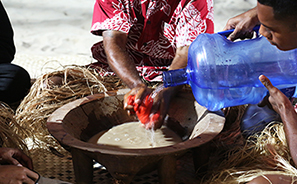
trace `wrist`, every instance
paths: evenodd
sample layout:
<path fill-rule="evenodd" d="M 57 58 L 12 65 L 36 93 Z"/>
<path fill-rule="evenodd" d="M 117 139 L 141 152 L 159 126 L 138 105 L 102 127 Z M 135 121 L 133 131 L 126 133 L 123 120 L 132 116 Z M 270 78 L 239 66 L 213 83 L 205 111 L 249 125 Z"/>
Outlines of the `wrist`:
<path fill-rule="evenodd" d="M 134 81 L 130 87 L 129 85 L 130 89 L 137 88 L 147 88 L 147 85 L 140 80 L 138 81 Z"/>
<path fill-rule="evenodd" d="M 290 103 L 284 103 L 279 109 L 279 111 L 281 118 L 285 124 L 285 122 L 291 122 L 297 120 L 297 115 L 295 110 L 292 104 Z"/>
<path fill-rule="evenodd" d="M 258 17 L 257 10 L 258 9 L 254 8 L 250 10 L 249 16 L 254 24 L 257 25 L 260 23 Z"/>
<path fill-rule="evenodd" d="M 243 14 L 246 20 L 249 20 L 250 24 L 253 25 L 258 25 L 260 23 L 258 19 L 257 10 L 258 9 L 255 8 L 251 9 Z"/>

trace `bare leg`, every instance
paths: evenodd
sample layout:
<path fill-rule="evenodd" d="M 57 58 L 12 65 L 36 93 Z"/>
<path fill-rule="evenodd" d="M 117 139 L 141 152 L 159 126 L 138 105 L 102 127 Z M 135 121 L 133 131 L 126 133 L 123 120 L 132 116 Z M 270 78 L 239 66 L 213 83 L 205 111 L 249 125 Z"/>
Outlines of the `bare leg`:
<path fill-rule="evenodd" d="M 254 179 L 247 184 L 292 184 L 292 180 L 294 179 L 296 180 L 297 178 L 296 177 L 292 178 L 291 176 L 277 175 L 267 175 L 263 176 L 260 176 Z M 294 184 L 297 183 L 297 182 L 294 182 Z"/>

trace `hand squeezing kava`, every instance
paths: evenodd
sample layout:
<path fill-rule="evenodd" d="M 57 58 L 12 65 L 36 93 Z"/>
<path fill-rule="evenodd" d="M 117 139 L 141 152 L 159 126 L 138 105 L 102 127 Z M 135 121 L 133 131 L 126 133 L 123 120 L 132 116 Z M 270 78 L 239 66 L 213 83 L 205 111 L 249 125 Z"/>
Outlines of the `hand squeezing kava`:
<path fill-rule="evenodd" d="M 151 114 L 151 109 L 153 105 L 153 97 L 152 99 L 150 95 L 147 95 L 145 99 L 143 100 L 141 104 L 138 104 L 134 103 L 135 97 L 135 95 L 132 95 L 128 96 L 128 102 L 127 100 L 128 105 L 132 105 L 134 108 L 134 110 L 140 122 L 146 126 L 144 127 L 153 127 L 154 122 L 159 118 L 160 114 L 159 110 L 157 113 L 153 114 Z"/>

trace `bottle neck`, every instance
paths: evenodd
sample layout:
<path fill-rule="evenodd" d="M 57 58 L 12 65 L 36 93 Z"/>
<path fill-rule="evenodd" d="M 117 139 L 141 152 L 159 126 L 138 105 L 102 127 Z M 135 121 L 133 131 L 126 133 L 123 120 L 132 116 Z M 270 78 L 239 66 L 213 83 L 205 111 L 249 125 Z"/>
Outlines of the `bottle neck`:
<path fill-rule="evenodd" d="M 187 84 L 188 82 L 187 72 L 187 68 L 183 68 L 183 69 L 172 70 L 166 71 L 163 72 L 163 82 L 165 87 L 172 87 L 180 85 Z"/>

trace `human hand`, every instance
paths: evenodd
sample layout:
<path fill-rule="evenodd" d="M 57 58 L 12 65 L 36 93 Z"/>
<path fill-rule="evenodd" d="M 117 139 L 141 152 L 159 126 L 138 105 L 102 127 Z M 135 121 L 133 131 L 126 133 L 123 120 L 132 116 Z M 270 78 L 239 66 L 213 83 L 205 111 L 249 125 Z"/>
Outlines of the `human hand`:
<path fill-rule="evenodd" d="M 137 117 L 141 120 L 145 120 L 145 122 L 142 122 L 144 127 L 147 129 L 157 129 L 161 127 L 166 116 L 168 110 L 171 97 L 173 94 L 174 90 L 173 89 L 175 88 L 166 88 L 165 89 L 163 85 L 161 85 L 155 89 L 152 93 L 147 95 L 145 99 L 145 100 L 141 101 L 141 104 L 137 105 L 135 105 L 134 102 L 134 96 L 132 99 L 131 93 L 125 94 L 128 95 L 126 100 L 127 102 L 126 106 L 130 106 L 128 104 L 134 104 L 130 105 L 135 109 L 140 108 L 138 114 L 142 117 Z M 132 100 L 133 102 L 131 103 L 132 102 L 128 100 Z M 149 102 L 146 101 L 149 100 Z"/>
<path fill-rule="evenodd" d="M 151 97 L 153 100 L 153 105 L 151 109 L 151 113 L 150 115 L 151 117 L 155 117 L 157 118 L 153 118 L 151 122 L 144 127 L 147 129 L 156 129 L 160 128 L 163 124 L 165 118 L 167 114 L 170 102 L 170 101 L 172 97 L 176 91 L 175 92 L 176 87 L 172 87 L 166 88 L 162 85 L 160 85 L 152 92 Z M 157 114 L 159 115 L 157 116 L 153 116 Z"/>
<path fill-rule="evenodd" d="M 134 104 L 136 104 L 140 105 L 147 95 L 148 95 L 154 90 L 150 88 L 149 88 L 145 85 L 143 83 L 143 85 L 136 87 L 130 90 L 129 92 L 124 95 L 124 109 L 127 110 L 128 115 L 133 114 L 135 113 L 134 109 L 134 105 L 133 105 L 130 103 L 128 103 L 130 99 L 129 96 L 134 96 Z"/>
<path fill-rule="evenodd" d="M 239 38 L 242 39 L 248 38 L 252 38 L 253 36 L 253 28 L 260 23 L 259 22 L 257 15 L 257 11 L 256 7 L 239 15 L 229 19 L 223 30 L 225 31 L 226 30 L 234 29 L 234 31 L 226 38 L 228 39 L 232 41 L 233 41 Z"/>
<path fill-rule="evenodd" d="M 294 109 L 291 102 L 287 96 L 280 91 L 280 90 L 273 86 L 269 79 L 266 76 L 262 75 L 258 77 L 260 78 L 259 79 L 262 83 L 268 90 L 270 95 L 266 96 L 259 104 L 259 106 L 262 106 L 267 105 L 281 115 L 282 111 L 283 113 L 285 109 L 289 109 L 294 110 Z"/>
<path fill-rule="evenodd" d="M 32 171 L 29 169 L 25 167 L 12 165 L 0 165 L 0 183 L 3 184 L 12 184 L 10 183 L 17 184 L 24 184 L 22 183 L 31 184 L 36 184 L 34 183 L 38 180 L 39 176 L 36 172 Z"/>
<path fill-rule="evenodd" d="M 151 98 L 151 95 L 147 95 L 145 99 L 142 101 L 140 105 L 134 103 L 135 96 L 130 95 L 128 98 L 128 105 L 130 105 L 134 107 L 134 110 L 139 120 L 142 124 L 145 127 L 149 127 L 150 125 L 154 126 L 154 121 L 159 118 L 159 112 L 155 113 L 156 114 L 151 114 L 151 110 L 153 105 L 153 98 Z"/>
<path fill-rule="evenodd" d="M 18 166 L 24 166 L 30 169 L 33 169 L 33 164 L 31 158 L 29 157 L 25 154 L 19 149 L 13 148 L 7 148 L 4 147 L 0 148 L 0 156 L 1 160 L 0 163 L 3 164 L 8 164 Z"/>

